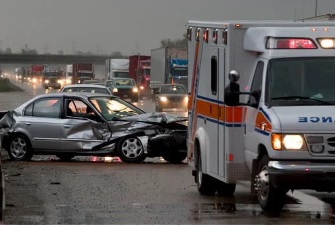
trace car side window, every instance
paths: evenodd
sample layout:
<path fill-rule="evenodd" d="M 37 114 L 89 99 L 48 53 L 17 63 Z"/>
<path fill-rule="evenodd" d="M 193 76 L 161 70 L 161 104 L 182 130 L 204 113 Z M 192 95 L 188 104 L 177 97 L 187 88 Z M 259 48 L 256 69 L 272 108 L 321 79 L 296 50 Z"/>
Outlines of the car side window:
<path fill-rule="evenodd" d="M 73 99 L 68 101 L 66 109 L 66 115 L 69 116 L 74 117 L 87 118 L 91 119 L 96 120 L 98 117 L 92 108 L 88 105 L 80 100 Z"/>
<path fill-rule="evenodd" d="M 32 104 L 27 107 L 24 113 L 25 116 L 44 117 L 51 118 L 58 118 L 60 117 L 61 107 L 61 98 L 44 98 L 46 99 L 41 99 L 36 101 Z"/>

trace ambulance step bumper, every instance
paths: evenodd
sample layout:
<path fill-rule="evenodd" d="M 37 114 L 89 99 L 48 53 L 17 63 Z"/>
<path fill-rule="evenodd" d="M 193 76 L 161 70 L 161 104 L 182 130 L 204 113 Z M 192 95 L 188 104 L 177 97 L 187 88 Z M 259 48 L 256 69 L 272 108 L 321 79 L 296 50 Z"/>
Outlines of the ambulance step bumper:
<path fill-rule="evenodd" d="M 292 189 L 309 189 L 319 191 L 331 192 L 335 191 L 335 162 L 325 162 L 297 161 L 270 161 L 268 165 L 269 178 L 272 185 L 277 188 Z"/>

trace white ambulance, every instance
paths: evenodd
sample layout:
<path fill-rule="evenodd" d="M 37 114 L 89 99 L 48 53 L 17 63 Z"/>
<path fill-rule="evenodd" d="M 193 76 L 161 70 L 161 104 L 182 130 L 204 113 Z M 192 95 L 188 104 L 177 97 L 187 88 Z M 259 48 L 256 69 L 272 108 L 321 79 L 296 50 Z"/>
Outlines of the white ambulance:
<path fill-rule="evenodd" d="M 187 30 L 188 42 L 189 78 L 188 83 L 189 101 L 188 162 L 192 166 L 199 193 L 205 195 L 234 195 L 237 180 L 251 180 L 251 192 L 257 193 L 260 206 L 265 210 L 281 210 L 284 205 L 286 193 L 290 190 L 299 189 L 308 189 L 331 192 L 335 190 L 335 23 L 327 21 L 318 22 L 232 21 L 213 22 L 197 21 L 189 21 Z"/>

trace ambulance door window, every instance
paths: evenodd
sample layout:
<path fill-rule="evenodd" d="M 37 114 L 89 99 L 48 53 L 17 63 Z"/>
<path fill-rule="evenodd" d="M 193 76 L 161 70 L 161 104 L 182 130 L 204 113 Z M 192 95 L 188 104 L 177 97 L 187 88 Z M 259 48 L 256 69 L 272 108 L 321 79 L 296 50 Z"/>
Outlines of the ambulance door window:
<path fill-rule="evenodd" d="M 213 56 L 211 59 L 211 91 L 213 95 L 216 95 L 217 93 L 217 57 Z"/>
<path fill-rule="evenodd" d="M 250 90 L 251 94 L 253 92 L 257 92 L 259 96 L 259 98 L 255 98 L 254 96 L 250 96 L 249 100 L 249 104 L 251 107 L 258 108 L 260 98 L 262 89 L 263 72 L 264 66 L 264 62 L 260 61 L 257 65 L 252 83 L 252 85 Z"/>

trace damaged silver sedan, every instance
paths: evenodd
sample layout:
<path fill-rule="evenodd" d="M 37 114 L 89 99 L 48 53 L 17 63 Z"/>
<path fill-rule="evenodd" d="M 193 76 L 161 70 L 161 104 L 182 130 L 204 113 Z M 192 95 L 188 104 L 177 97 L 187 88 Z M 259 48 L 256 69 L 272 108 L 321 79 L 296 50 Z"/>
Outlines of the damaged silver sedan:
<path fill-rule="evenodd" d="M 187 127 L 184 119 L 161 113 L 146 113 L 130 103 L 114 96 L 90 93 L 51 93 L 38 96 L 21 105 L 16 109 L 5 113 L 0 120 L 1 145 L 8 153 L 12 160 L 29 160 L 35 155 L 55 155 L 63 160 L 69 160 L 76 156 L 119 156 L 123 162 L 141 163 L 146 157 L 162 157 L 170 163 L 179 163 L 186 158 L 186 147 Z"/>

